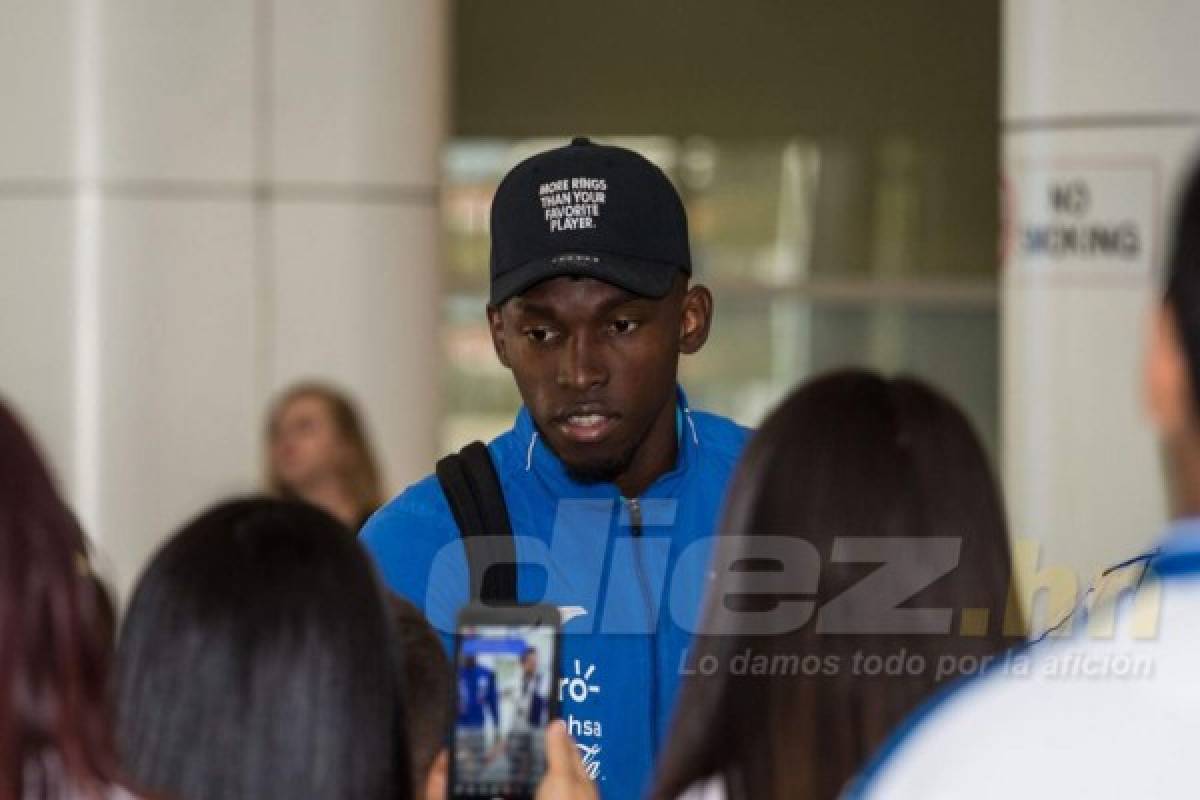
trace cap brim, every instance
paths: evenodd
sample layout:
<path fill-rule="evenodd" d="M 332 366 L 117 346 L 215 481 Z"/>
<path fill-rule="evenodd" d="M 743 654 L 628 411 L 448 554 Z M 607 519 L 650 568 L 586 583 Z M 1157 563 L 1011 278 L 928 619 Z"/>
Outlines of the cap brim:
<path fill-rule="evenodd" d="M 580 254 L 572 253 L 529 262 L 500 276 L 491 285 L 491 304 L 498 305 L 544 281 L 565 276 L 592 278 L 618 287 L 638 295 L 657 299 L 669 294 L 677 274 L 686 270 L 675 265 L 607 254 Z"/>

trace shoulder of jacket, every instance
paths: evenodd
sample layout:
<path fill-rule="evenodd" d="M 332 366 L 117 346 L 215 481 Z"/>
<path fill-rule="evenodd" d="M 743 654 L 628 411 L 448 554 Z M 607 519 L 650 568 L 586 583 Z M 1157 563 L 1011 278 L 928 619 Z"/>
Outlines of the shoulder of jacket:
<path fill-rule="evenodd" d="M 410 486 L 385 506 L 382 510 L 394 514 L 407 514 L 425 516 L 439 516 L 451 514 L 449 506 L 436 474 L 430 474 Z"/>
<path fill-rule="evenodd" d="M 425 537 L 441 535 L 442 539 L 457 535 L 457 527 L 451 510 L 436 476 L 431 474 L 410 486 L 375 512 L 364 525 L 360 535 L 361 540 L 370 548 L 385 546 L 398 535 L 405 535 L 417 525 Z"/>
<path fill-rule="evenodd" d="M 410 486 L 379 509 L 370 519 L 365 527 L 371 529 L 377 522 L 386 524 L 387 520 L 409 517 L 442 520 L 456 531 L 453 515 L 436 473 L 431 473 Z M 502 484 L 506 483 L 516 470 L 523 468 L 522 454 L 518 452 L 521 448 L 514 431 L 510 430 L 491 440 L 487 447 Z"/>
<path fill-rule="evenodd" d="M 704 450 L 732 463 L 740 457 L 753 431 L 726 417 L 703 411 L 690 411 L 689 415 L 696 428 L 696 433 Z"/>
<path fill-rule="evenodd" d="M 533 445 L 537 440 L 531 437 L 521 442 L 515 429 L 509 429 L 487 443 L 487 448 L 497 472 L 502 483 L 518 471 L 524 471 Z"/>

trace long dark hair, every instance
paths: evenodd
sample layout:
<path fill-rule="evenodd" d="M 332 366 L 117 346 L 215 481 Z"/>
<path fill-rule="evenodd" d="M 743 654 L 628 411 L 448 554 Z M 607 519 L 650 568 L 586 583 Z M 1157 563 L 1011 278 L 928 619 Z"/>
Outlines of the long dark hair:
<path fill-rule="evenodd" d="M 835 798 L 892 728 L 943 680 L 979 667 L 981 659 L 1006 647 L 1002 626 L 1008 598 L 1011 564 L 1000 496 L 983 448 L 962 413 L 933 389 L 911 378 L 889 380 L 855 369 L 816 379 L 792 393 L 754 435 L 735 477 L 721 531 L 733 557 L 728 561 L 744 570 L 778 570 L 755 560 L 754 540 L 764 535 L 803 538 L 820 556 L 819 582 L 806 594 L 818 610 L 799 629 L 773 635 L 752 635 L 737 623 L 727 635 L 717 635 L 715 620 L 727 610 L 770 610 L 778 597 L 752 598 L 767 606 L 756 609 L 737 589 L 747 585 L 746 572 L 719 574 L 709 592 L 704 634 L 697 638 L 691 663 L 708 666 L 685 681 L 654 797 L 675 798 L 696 782 L 715 776 L 724 777 L 730 797 L 763 800 Z M 890 603 L 876 601 L 891 595 L 908 608 L 954 610 L 945 634 L 909 633 L 884 621 Z M 913 537 L 913 547 L 896 547 L 890 563 L 844 563 L 855 559 L 834 559 L 835 540 L 865 542 L 867 538 Z M 957 566 L 922 589 L 920 544 L 931 544 L 929 537 L 949 537 L 962 543 Z M 834 618 L 845 632 L 822 632 L 820 619 L 839 595 L 843 602 Z M 889 656 L 904 662 L 900 675 L 866 674 Z M 853 601 L 844 593 L 875 571 L 873 588 Z"/>
<path fill-rule="evenodd" d="M 92 572 L 85 538 L 77 522 L 60 497 L 42 457 L 11 411 L 0 401 L 0 800 L 64 797 L 78 793 L 98 797 L 115 781 L 116 765 L 106 693 L 112 646 L 112 605 L 105 589 Z"/>
<path fill-rule="evenodd" d="M 117 653 L 117 731 L 121 754 L 132 778 L 149 791 L 186 800 L 245 800 L 343 798 L 386 800 L 411 797 L 411 780 L 390 628 L 383 598 L 365 554 L 332 517 L 305 504 L 258 498 L 233 501 L 215 507 L 191 522 L 157 553 L 138 583 L 119 637 Z"/>
<path fill-rule="evenodd" d="M 1165 301 L 1171 308 L 1188 365 L 1194 408 L 1200 409 L 1200 162 L 1194 163 L 1184 182 L 1178 200 L 1165 289 Z"/>
<path fill-rule="evenodd" d="M 408 741 L 411 749 L 414 786 L 419 797 L 423 794 L 428 775 L 439 753 L 446 745 L 456 714 L 457 695 L 454 670 L 437 634 L 418 607 L 398 595 L 390 594 L 388 598 L 398 652 L 397 659 L 402 675 L 402 688 L 406 711 Z"/>

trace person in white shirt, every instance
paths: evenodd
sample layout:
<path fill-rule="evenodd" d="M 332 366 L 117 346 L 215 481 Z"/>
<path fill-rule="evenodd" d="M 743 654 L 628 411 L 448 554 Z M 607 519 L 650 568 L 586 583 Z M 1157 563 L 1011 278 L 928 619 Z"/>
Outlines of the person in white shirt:
<path fill-rule="evenodd" d="M 1148 411 L 1162 444 L 1175 520 L 1125 589 L 1091 607 L 1085 624 L 1075 624 L 1070 639 L 1048 639 L 1022 652 L 1018 661 L 964 685 L 910 720 L 866 770 L 851 796 L 877 798 L 1134 797 L 1193 797 L 1198 793 L 1193 756 L 1200 722 L 1200 479 L 1200 173 L 1194 171 L 1183 194 L 1163 302 L 1157 307 L 1149 341 L 1144 382 Z"/>

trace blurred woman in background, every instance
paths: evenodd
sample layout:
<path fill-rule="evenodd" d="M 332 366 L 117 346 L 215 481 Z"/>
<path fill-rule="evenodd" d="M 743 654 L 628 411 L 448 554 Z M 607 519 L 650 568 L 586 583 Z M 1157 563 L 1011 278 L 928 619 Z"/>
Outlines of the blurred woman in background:
<path fill-rule="evenodd" d="M 836 798 L 896 725 L 943 682 L 974 670 L 1009 643 L 1001 632 L 1009 593 L 1011 562 L 1000 495 L 983 449 L 965 417 L 950 401 L 920 382 L 904 378 L 888 380 L 864 371 L 845 371 L 814 380 L 795 391 L 768 418 L 750 442 L 734 480 L 718 547 L 724 564 L 742 564 L 741 571 L 719 570 L 710 589 L 703 629 L 689 662 L 704 666 L 685 682 L 654 795 L 658 800 L 732 798 L 822 800 Z M 780 576 L 765 537 L 790 537 L 810 544 L 811 571 Z M 785 631 L 763 635 L 762 615 L 796 600 L 814 601 L 811 616 Z M 755 570 L 770 573 L 773 587 L 788 579 L 795 589 L 764 596 Z"/>
<path fill-rule="evenodd" d="M 0 800 L 55 800 L 129 797 L 117 787 L 118 775 L 106 692 L 112 650 L 113 608 L 107 591 L 92 572 L 85 537 L 63 501 L 33 443 L 7 407 L 0 403 Z"/>
<path fill-rule="evenodd" d="M 413 795 L 391 631 L 381 591 L 365 555 L 330 515 L 303 503 L 251 498 L 216 506 L 190 523 L 157 553 L 138 582 L 119 637 L 116 674 L 117 736 L 124 766 L 142 788 L 175 800 L 327 800 L 331 798 L 394 800 Z"/>
<path fill-rule="evenodd" d="M 318 383 L 301 383 L 285 391 L 273 406 L 269 416 L 267 430 L 267 492 L 276 497 L 302 501 L 322 508 L 355 532 L 382 503 L 383 495 L 380 473 L 361 418 L 350 398 L 332 387 Z"/>

